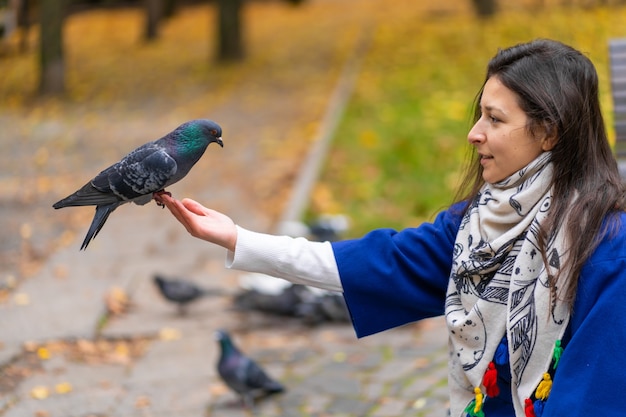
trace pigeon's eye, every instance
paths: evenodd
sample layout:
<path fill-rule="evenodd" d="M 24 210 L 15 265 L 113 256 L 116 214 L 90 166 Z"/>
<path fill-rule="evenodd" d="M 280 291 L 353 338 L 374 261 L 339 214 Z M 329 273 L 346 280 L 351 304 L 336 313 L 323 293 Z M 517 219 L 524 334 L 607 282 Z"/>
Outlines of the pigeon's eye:
<path fill-rule="evenodd" d="M 213 129 L 209 132 L 214 136 L 217 136 L 217 130 Z"/>

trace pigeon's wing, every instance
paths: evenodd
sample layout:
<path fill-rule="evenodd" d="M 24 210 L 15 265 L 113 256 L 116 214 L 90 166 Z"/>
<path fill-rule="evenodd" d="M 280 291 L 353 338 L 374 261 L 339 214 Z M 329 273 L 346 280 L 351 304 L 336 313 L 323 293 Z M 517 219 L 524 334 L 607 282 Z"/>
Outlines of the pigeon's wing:
<path fill-rule="evenodd" d="M 196 287 L 189 283 L 181 281 L 176 281 L 174 282 L 167 282 L 165 285 L 165 290 L 172 298 L 183 302 L 192 300 L 196 298 L 201 295 L 201 291 Z"/>
<path fill-rule="evenodd" d="M 124 199 L 116 195 L 109 191 L 95 188 L 90 181 L 74 193 L 54 204 L 53 207 L 56 209 L 69 206 L 86 206 L 90 205 L 101 206 L 110 206 L 114 208 L 115 206 L 124 202 Z"/>
<path fill-rule="evenodd" d="M 240 394 L 243 394 L 250 390 L 246 383 L 247 378 L 246 374 L 248 358 L 242 355 L 238 352 L 233 352 L 226 358 L 218 363 L 218 372 L 223 381 L 234 391 Z"/>
<path fill-rule="evenodd" d="M 116 164 L 104 170 L 90 182 L 94 188 L 102 192 L 110 192 L 125 200 L 131 200 L 163 189 L 176 172 L 177 168 L 176 162 L 164 149 L 155 143 L 151 142 L 140 147 L 133 151 Z"/>
<path fill-rule="evenodd" d="M 283 390 L 282 385 L 270 378 L 262 368 L 255 362 L 251 359 L 249 357 L 245 367 L 245 385 L 251 390 L 260 389 L 271 392 L 279 392 Z"/>

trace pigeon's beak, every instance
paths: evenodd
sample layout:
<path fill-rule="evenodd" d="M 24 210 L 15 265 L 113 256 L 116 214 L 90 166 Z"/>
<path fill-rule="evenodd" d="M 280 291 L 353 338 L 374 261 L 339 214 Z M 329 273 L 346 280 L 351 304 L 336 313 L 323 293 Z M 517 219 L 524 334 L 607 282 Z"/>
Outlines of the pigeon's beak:
<path fill-rule="evenodd" d="M 221 137 L 217 137 L 219 138 L 216 138 L 216 143 L 222 147 L 223 149 L 224 143 L 223 145 L 223 141 Z"/>

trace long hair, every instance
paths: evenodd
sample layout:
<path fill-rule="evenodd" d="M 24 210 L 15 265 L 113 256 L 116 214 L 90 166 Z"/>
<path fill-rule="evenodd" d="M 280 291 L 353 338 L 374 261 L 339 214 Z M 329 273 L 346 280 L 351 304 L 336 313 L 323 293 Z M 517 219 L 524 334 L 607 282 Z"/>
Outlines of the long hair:
<path fill-rule="evenodd" d="M 541 131 L 556 135 L 556 143 L 551 152 L 551 161 L 554 167 L 553 188 L 553 201 L 546 221 L 542 226 L 539 243 L 543 258 L 547 264 L 546 246 L 548 240 L 558 228 L 564 227 L 569 256 L 568 277 L 555 276 L 551 280 L 552 290 L 556 292 L 556 285 L 565 290 L 561 295 L 567 302 L 573 303 L 581 269 L 600 241 L 617 219 L 613 214 L 625 210 L 624 189 L 617 165 L 609 144 L 599 101 L 597 73 L 591 61 L 581 53 L 569 46 L 553 40 L 539 39 L 498 51 L 488 64 L 485 82 L 495 75 L 504 86 L 516 94 L 521 108 L 528 117 L 527 131 L 532 135 Z M 457 195 L 457 201 L 469 202 L 474 199 L 483 185 L 482 167 L 472 146 L 472 156 L 468 164 L 466 175 Z M 474 122 L 480 118 L 480 100 L 484 87 L 484 83 L 474 104 Z M 562 213 L 569 213 L 568 220 L 564 225 Z M 560 278 L 568 280 L 559 283 Z"/>

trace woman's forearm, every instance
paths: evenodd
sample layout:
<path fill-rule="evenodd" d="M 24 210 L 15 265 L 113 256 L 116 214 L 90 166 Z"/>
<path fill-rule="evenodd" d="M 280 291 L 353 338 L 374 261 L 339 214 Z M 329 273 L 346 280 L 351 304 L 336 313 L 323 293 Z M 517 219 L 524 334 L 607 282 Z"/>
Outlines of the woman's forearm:
<path fill-rule="evenodd" d="M 237 243 L 235 251 L 229 251 L 227 256 L 226 267 L 239 270 L 264 274 L 285 279 L 293 283 L 307 285 L 332 291 L 343 291 L 332 247 L 329 242 L 313 242 L 303 238 L 295 238 L 287 236 L 277 236 L 253 232 L 237 226 Z"/>

